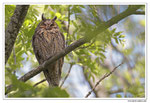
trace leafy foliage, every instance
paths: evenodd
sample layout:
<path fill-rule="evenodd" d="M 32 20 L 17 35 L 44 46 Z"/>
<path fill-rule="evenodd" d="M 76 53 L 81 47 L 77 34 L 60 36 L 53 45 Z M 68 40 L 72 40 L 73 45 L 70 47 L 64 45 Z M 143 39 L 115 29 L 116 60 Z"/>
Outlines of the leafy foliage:
<path fill-rule="evenodd" d="M 37 88 L 39 87 L 34 88 L 32 85 L 22 82 L 18 81 L 16 77 L 15 76 L 10 74 L 12 78 L 13 91 L 14 89 L 15 91 L 15 92 L 10 94 L 9 97 L 18 97 L 16 98 L 21 97 L 29 97 L 27 98 L 34 97 L 57 97 L 59 98 L 62 97 L 60 98 L 65 97 L 69 97 L 69 94 L 65 91 L 67 90 L 60 89 L 59 87 L 53 88 Z"/>
<path fill-rule="evenodd" d="M 43 90 L 45 91 L 42 91 L 42 96 L 45 97 L 57 97 L 59 98 L 62 97 L 60 98 L 65 97 L 69 97 L 69 94 L 64 90 L 59 89 L 61 88 L 56 87 L 54 88 L 47 88 Z"/>

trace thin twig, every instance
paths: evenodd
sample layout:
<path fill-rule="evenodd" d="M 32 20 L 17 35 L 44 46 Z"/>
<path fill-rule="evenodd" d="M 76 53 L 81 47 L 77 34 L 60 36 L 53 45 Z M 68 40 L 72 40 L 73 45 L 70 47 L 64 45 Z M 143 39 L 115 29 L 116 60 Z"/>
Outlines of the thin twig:
<path fill-rule="evenodd" d="M 91 89 L 93 86 L 92 82 L 88 79 L 88 74 L 90 73 L 86 72 L 85 71 L 86 67 L 84 66 L 82 66 L 83 72 L 85 79 L 88 83 Z M 96 98 L 97 96 L 98 98 L 98 91 L 94 90 L 93 91 L 93 92 Z"/>
<path fill-rule="evenodd" d="M 67 31 L 66 44 L 66 48 L 68 45 L 68 40 L 69 34 L 70 22 L 70 4 L 68 7 L 68 24 Z"/>
<path fill-rule="evenodd" d="M 71 71 L 71 69 L 73 65 L 74 64 L 70 64 L 70 67 L 67 74 L 61 84 L 60 87 L 61 88 L 64 83 L 69 75 Z"/>
<path fill-rule="evenodd" d="M 102 80 L 103 80 L 107 77 L 111 75 L 117 68 L 123 64 L 122 62 L 121 64 L 120 64 L 116 67 L 110 72 L 105 74 L 96 84 L 92 89 L 92 90 L 88 92 L 88 94 L 84 97 L 86 98 L 92 93 Z"/>
<path fill-rule="evenodd" d="M 35 87 L 41 83 L 46 81 L 46 79 L 44 79 L 40 81 L 33 85 L 35 86 L 32 87 Z"/>

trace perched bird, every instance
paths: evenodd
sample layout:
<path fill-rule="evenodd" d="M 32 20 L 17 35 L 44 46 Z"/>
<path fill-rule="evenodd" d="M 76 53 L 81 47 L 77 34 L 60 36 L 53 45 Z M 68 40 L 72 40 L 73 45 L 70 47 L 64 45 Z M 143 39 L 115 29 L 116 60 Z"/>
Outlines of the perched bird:
<path fill-rule="evenodd" d="M 55 21 L 57 19 L 56 15 L 53 19 L 46 19 L 44 16 L 44 14 L 42 14 L 42 20 L 38 25 L 32 38 L 32 42 L 33 50 L 38 61 L 40 65 L 41 64 L 48 59 L 52 57 L 59 52 L 65 48 L 65 40 L 63 34 L 61 33 L 57 24 Z M 46 79 L 49 85 L 49 86 L 53 87 L 54 86 L 59 86 L 59 82 L 61 78 L 61 73 L 64 60 L 64 58 L 60 58 L 60 59 L 53 63 L 43 71 Z"/>

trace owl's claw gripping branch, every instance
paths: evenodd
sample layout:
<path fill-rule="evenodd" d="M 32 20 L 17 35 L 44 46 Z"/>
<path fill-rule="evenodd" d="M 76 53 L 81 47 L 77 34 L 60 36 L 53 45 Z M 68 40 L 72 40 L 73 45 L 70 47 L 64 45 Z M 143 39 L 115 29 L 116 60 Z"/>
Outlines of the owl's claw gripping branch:
<path fill-rule="evenodd" d="M 21 77 L 19 80 L 24 82 L 28 80 L 44 70 L 45 70 L 45 68 L 49 65 L 53 63 L 57 60 L 63 57 L 80 46 L 86 43 L 92 39 L 99 34 L 103 32 L 108 28 L 117 23 L 121 20 L 125 18 L 126 17 L 135 13 L 137 9 L 138 9 L 142 6 L 135 5 L 137 6 L 130 7 L 123 12 L 112 18 L 103 24 L 101 25 L 100 26 L 96 31 L 97 32 L 89 37 L 85 37 L 81 38 L 70 45 L 66 48 L 62 50 L 54 56 L 53 57 L 48 59 L 49 60 L 44 61 L 44 63 L 40 64 L 41 65 L 36 68 L 38 69 L 34 69 L 30 71 Z M 12 85 L 8 85 L 10 86 L 6 87 L 6 91 L 5 94 L 9 93 L 11 91 Z"/>

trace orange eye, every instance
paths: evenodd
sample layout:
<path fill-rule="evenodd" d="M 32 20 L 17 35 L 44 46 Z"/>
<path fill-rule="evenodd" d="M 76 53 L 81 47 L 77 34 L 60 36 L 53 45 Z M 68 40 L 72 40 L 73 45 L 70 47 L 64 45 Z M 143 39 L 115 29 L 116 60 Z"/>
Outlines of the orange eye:
<path fill-rule="evenodd" d="M 49 25 L 52 26 L 54 26 L 54 24 Z"/>
<path fill-rule="evenodd" d="M 39 26 L 42 28 L 46 28 L 47 27 L 43 25 Z"/>

